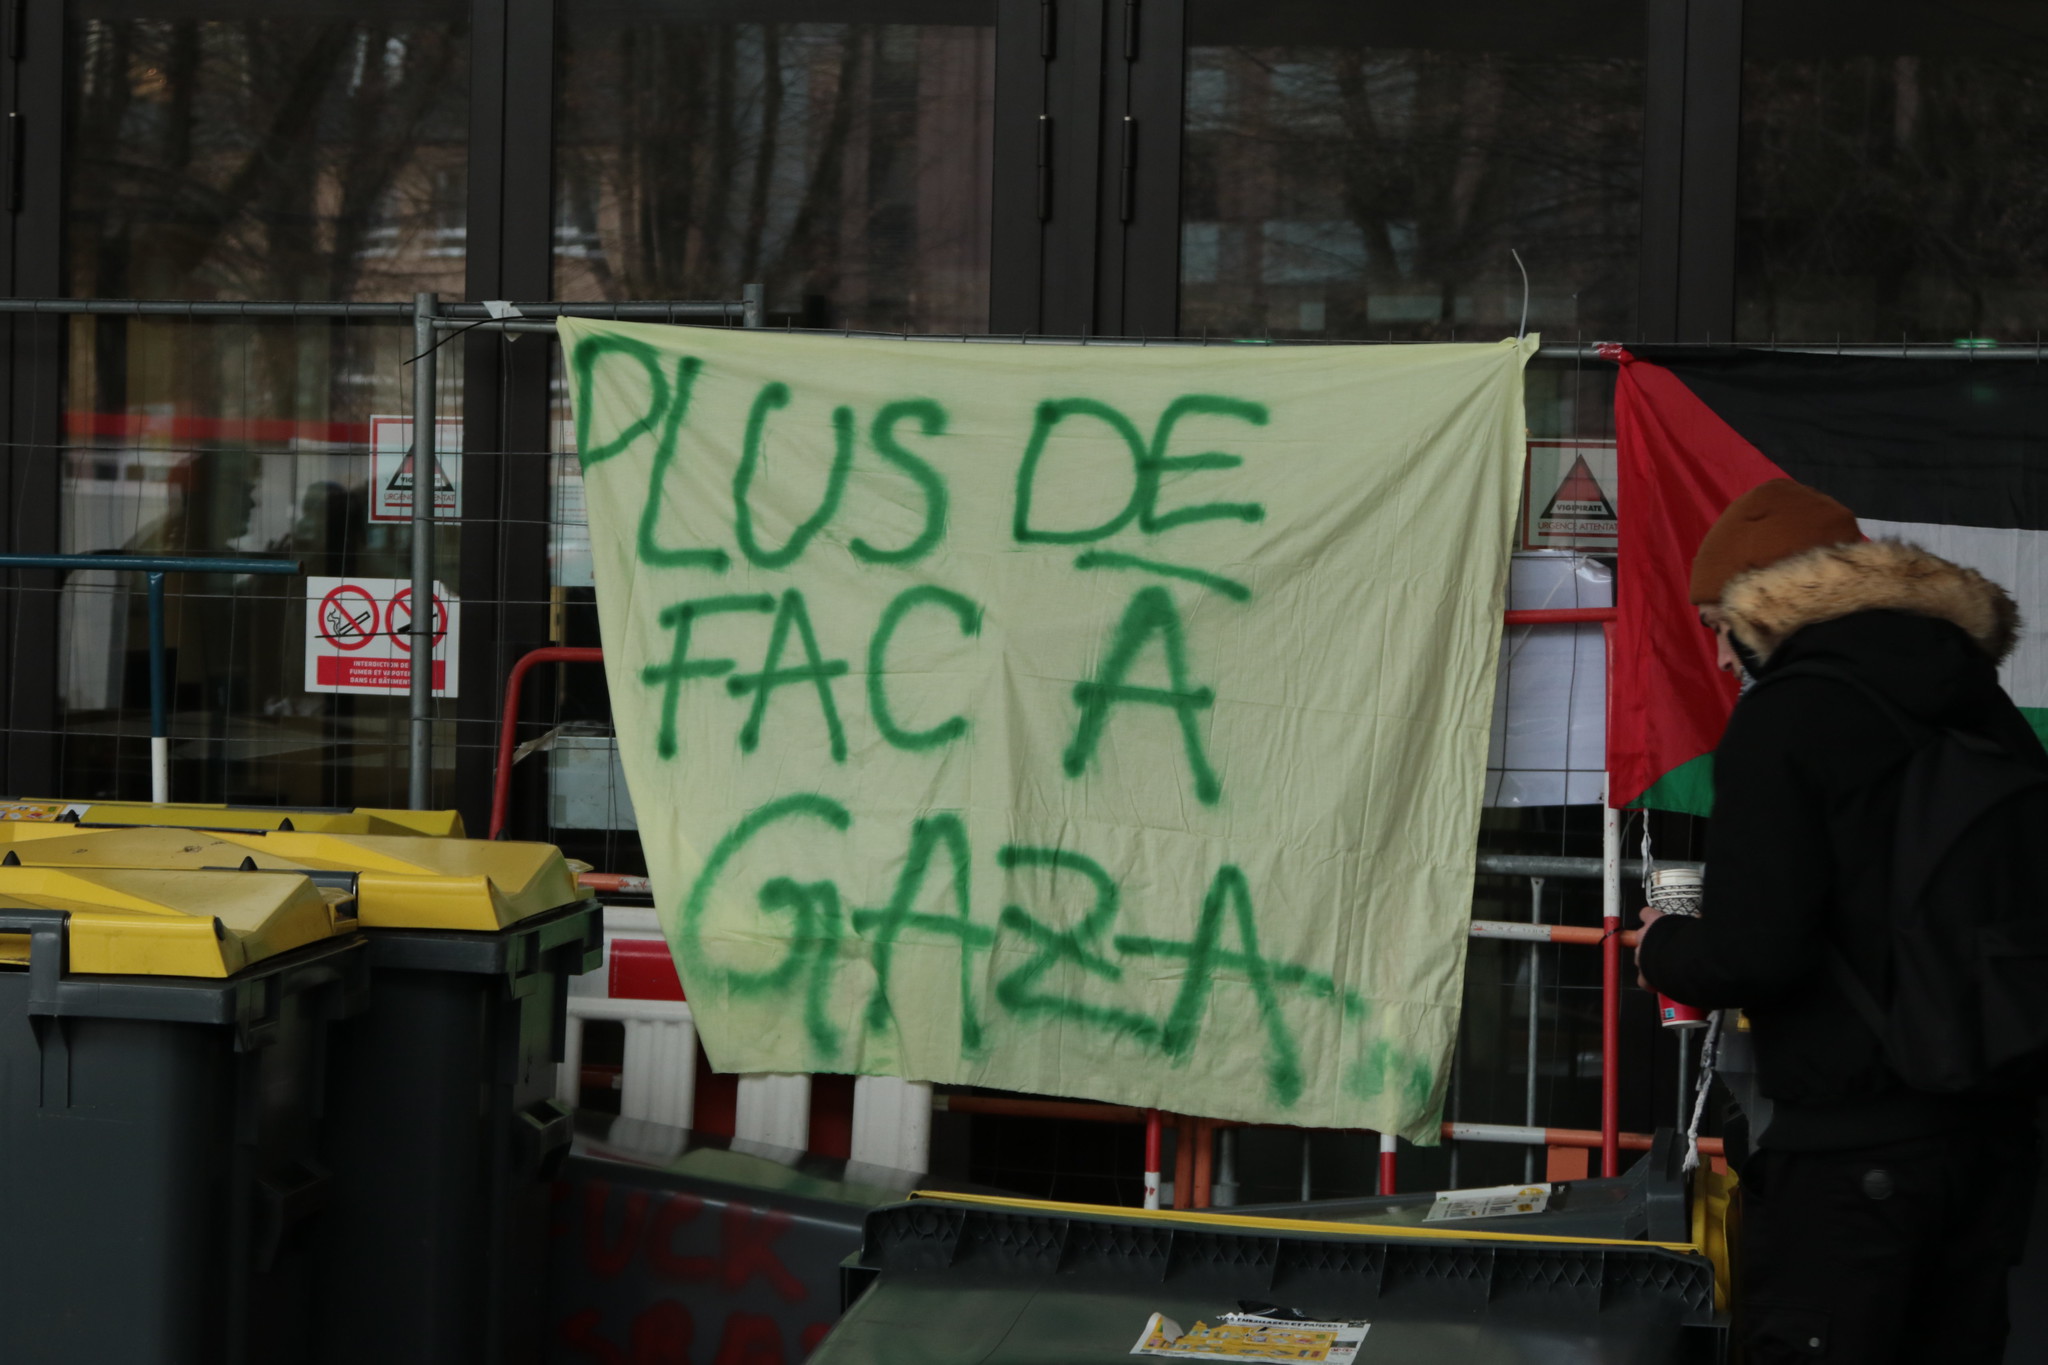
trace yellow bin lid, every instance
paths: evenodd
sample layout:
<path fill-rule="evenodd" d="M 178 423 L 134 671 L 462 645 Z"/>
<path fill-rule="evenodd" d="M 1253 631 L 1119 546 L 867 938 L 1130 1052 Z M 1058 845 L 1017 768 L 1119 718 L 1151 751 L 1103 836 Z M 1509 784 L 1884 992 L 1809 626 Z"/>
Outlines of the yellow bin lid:
<path fill-rule="evenodd" d="M 143 826 L 173 826 L 261 830 L 284 829 L 309 832 L 463 837 L 465 830 L 458 811 L 423 811 L 364 808 L 344 811 L 283 807 L 238 807 L 200 803 L 81 802 L 58 799 L 0 800 L 0 839 L 37 837 L 54 826 L 74 823 Z"/>
<path fill-rule="evenodd" d="M 68 910 L 69 971 L 80 973 L 224 978 L 271 957 L 354 930 L 356 922 L 344 892 L 319 887 L 303 876 L 251 875 L 232 871 L 167 873 L 154 870 L 0 866 L 0 903 L 11 908 Z M 0 933 L 0 964 L 28 965 L 29 935 Z"/>
<path fill-rule="evenodd" d="M 555 846 L 541 843 L 405 836 L 175 828 L 97 828 L 75 826 L 37 826 L 37 837 L 0 843 L 24 867 L 301 870 L 357 873 L 357 916 L 365 929 L 500 930 L 527 918 L 585 899 L 569 864 Z"/>

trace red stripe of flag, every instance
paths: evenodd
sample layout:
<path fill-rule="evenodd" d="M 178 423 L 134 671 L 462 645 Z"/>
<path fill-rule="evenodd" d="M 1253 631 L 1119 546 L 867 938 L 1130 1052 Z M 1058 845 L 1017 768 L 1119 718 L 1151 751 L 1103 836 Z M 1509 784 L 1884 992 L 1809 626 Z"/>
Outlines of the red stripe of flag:
<path fill-rule="evenodd" d="M 1631 805 L 1669 772 L 1715 749 L 1739 692 L 1738 680 L 1716 670 L 1713 636 L 1700 625 L 1689 599 L 1690 566 L 1701 539 L 1729 502 L 1759 484 L 1787 474 L 1731 428 L 1670 371 L 1615 348 L 1610 358 L 1620 361 L 1616 400 L 1619 483 L 1626 512 L 1619 529 L 1618 608 L 1607 748 L 1613 806 Z"/>

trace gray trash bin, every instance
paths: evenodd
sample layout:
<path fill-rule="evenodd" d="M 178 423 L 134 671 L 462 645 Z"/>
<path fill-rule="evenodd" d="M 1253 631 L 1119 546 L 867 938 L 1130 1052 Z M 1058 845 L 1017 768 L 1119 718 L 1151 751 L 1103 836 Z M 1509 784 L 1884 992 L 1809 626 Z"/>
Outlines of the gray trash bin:
<path fill-rule="evenodd" d="M 319 1275 L 345 1291 L 309 1307 L 316 1360 L 336 1365 L 505 1365 L 537 1357 L 546 1246 L 546 1180 L 571 1139 L 569 1112 L 552 1098 L 563 1041 L 568 978 L 594 967 L 601 957 L 601 908 L 583 893 L 559 850 L 547 844 L 263 828 L 209 829 L 80 824 L 14 842 L 19 875 L 117 875 L 106 869 L 199 869 L 216 878 L 298 876 L 330 881 L 353 896 L 370 964 L 367 1006 L 332 1034 L 320 1161 L 333 1178 L 334 1200 L 319 1229 Z"/>
<path fill-rule="evenodd" d="M 6 1172 L 5 1235 L 0 1237 L 0 1356 L 11 1365 L 208 1365 L 307 1361 L 309 1317 L 320 1296 L 350 1292 L 317 1276 L 311 1253 L 314 1228 L 332 1190 L 318 1151 L 326 1032 L 364 999 L 368 960 L 345 901 L 292 874 L 73 872 L 0 867 L 0 1171 Z"/>
<path fill-rule="evenodd" d="M 317 1359 L 329 1365 L 504 1365 L 540 1359 L 543 1343 L 549 1183 L 573 1136 L 570 1110 L 552 1097 L 563 1047 L 568 978 L 595 967 L 601 957 L 601 907 L 583 899 L 492 932 L 366 929 L 372 968 L 371 1003 L 335 1032 L 325 1157 L 336 1179 L 337 1209 L 321 1229 L 324 1274 L 354 1287 L 361 1300 L 330 1298 L 316 1307 Z"/>
<path fill-rule="evenodd" d="M 1439 1365 L 1460 1360 L 1519 1365 L 1590 1360 L 1625 1365 L 1714 1365 L 1724 1357 L 1727 1322 L 1714 1311 L 1713 1269 L 1705 1257 L 1671 1245 L 1478 1233 L 1468 1236 L 1203 1214 L 1151 1214 L 1016 1201 L 968 1201 L 940 1196 L 874 1210 L 865 1219 L 861 1249 L 847 1264 L 851 1306 L 811 1359 L 812 1365 L 1090 1365 L 1120 1365 L 1155 1311 L 1186 1327 L 1234 1311 L 1297 1313 L 1316 1320 L 1368 1319 L 1372 1325 L 1359 1358 L 1388 1365 Z"/>

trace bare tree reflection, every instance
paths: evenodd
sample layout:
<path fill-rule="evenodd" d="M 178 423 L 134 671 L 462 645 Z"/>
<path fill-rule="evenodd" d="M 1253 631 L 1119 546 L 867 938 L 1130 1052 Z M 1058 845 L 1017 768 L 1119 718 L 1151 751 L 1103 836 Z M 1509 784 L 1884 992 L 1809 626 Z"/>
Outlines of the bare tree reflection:
<path fill-rule="evenodd" d="M 1804 54 L 1746 63 L 1738 287 L 1741 334 L 1750 339 L 1944 339 L 1962 336 L 2033 339 L 2048 319 L 2048 137 L 2048 80 L 2042 77 L 2048 26 L 2036 17 L 2032 33 L 2014 28 L 2002 33 L 2010 55 Z"/>
<path fill-rule="evenodd" d="M 817 325 L 976 331 L 985 326 L 993 32 L 976 26 L 798 23 L 584 23 L 571 4 L 562 27 L 558 169 L 557 279 L 560 296 L 572 298 L 717 298 L 757 279 L 767 284 L 771 309 Z"/>
<path fill-rule="evenodd" d="M 280 12 L 261 18 L 77 17 L 72 26 L 68 76 L 74 108 L 66 205 L 69 287 L 80 296 L 199 299 L 405 299 L 421 288 L 460 293 L 466 256 L 467 35 L 452 6 L 424 0 L 412 8 L 382 7 L 388 18 L 337 19 Z M 366 524 L 367 417 L 404 410 L 399 385 L 411 335 L 396 325 L 100 317 L 73 320 L 66 383 L 65 548 L 187 553 L 290 552 L 316 572 L 391 573 L 403 558 L 383 527 Z M 170 614 L 177 791 L 195 798 L 375 803 L 388 797 L 401 731 L 388 702 L 307 694 L 294 642 L 303 638 L 303 604 L 283 581 L 183 575 L 173 586 Z M 135 684 L 144 636 L 138 583 L 109 576 L 65 590 L 72 656 L 61 764 L 71 790 L 135 794 L 143 780 L 133 736 L 145 695 Z M 460 552 L 459 526 L 436 538 L 444 565 Z M 443 362 L 459 385 L 460 350 Z"/>
<path fill-rule="evenodd" d="M 1642 63 L 1632 58 L 1341 47 L 1214 46 L 1190 50 L 1183 208 L 1183 330 L 1253 334 L 1431 338 L 1513 328 L 1519 317 L 1522 283 L 1508 251 L 1519 250 L 1533 270 L 1530 326 L 1626 333 L 1633 321 L 1640 194 Z"/>
<path fill-rule="evenodd" d="M 74 186 L 69 202 L 76 292 L 113 296 L 341 299 L 405 295 L 419 280 L 459 281 L 460 252 L 447 257 L 449 213 L 460 212 L 466 37 L 460 27 L 323 21 L 86 20 L 80 27 Z"/>

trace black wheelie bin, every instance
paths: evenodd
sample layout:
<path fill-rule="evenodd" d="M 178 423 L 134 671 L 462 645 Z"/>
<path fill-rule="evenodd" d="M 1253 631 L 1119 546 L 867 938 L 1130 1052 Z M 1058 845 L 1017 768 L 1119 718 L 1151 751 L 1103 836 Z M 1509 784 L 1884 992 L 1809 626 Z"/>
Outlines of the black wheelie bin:
<path fill-rule="evenodd" d="M 601 956 L 601 909 L 578 889 L 572 868 L 553 846 L 539 843 L 258 829 L 118 827 L 83 822 L 63 834 L 16 839 L 6 854 L 32 866 L 294 870 L 342 880 L 353 890 L 371 967 L 368 1005 L 333 1031 L 321 1156 L 334 1184 L 332 1206 L 319 1222 L 320 1272 L 351 1292 L 312 1305 L 315 1359 L 326 1365 L 493 1365 L 541 1358 L 549 1182 L 572 1137 L 570 1111 L 552 1097 L 563 1046 L 568 979 L 597 965 Z"/>
<path fill-rule="evenodd" d="M 309 1361 L 312 1317 L 323 1299 L 354 1292 L 321 1271 L 314 1237 L 333 1190 L 320 1133 L 328 1030 L 366 999 L 368 955 L 346 896 L 301 875 L 0 867 L 0 1164 L 6 1191 L 0 1251 L 0 1358 L 12 1365 L 206 1365 Z"/>

